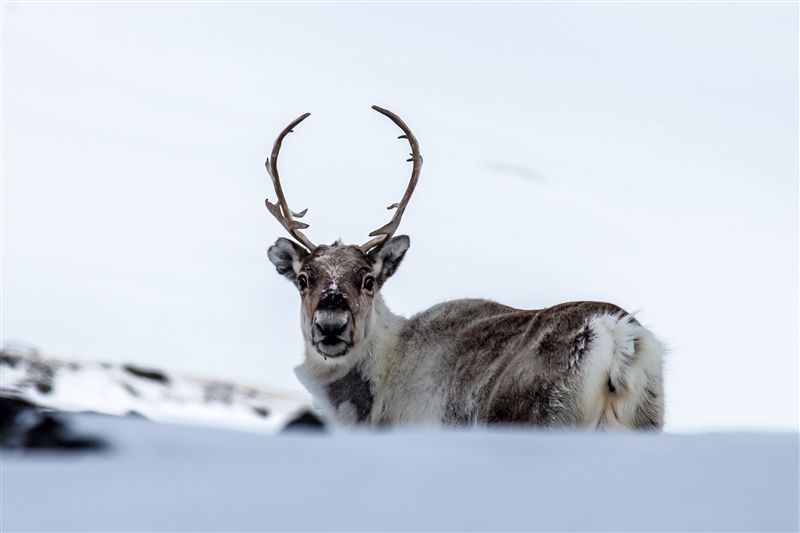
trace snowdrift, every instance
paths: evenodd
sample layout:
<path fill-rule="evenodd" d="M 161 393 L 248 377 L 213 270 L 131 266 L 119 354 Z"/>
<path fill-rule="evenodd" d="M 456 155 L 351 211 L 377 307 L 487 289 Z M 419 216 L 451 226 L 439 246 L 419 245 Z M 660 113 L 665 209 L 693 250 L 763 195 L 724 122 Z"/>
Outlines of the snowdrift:
<path fill-rule="evenodd" d="M 190 378 L 135 366 L 76 363 L 25 352 L 4 351 L 0 360 L 0 410 L 1 530 L 6 531 L 182 531 L 322 530 L 331 531 L 439 530 L 488 531 L 535 530 L 562 531 L 798 531 L 799 438 L 797 434 L 723 434 L 689 435 L 569 432 L 473 429 L 469 430 L 301 431 L 296 422 L 313 418 L 304 401 L 237 384 Z"/>
<path fill-rule="evenodd" d="M 690 531 L 798 531 L 798 436 L 774 434 L 662 435 L 491 431 L 421 431 L 286 433 L 277 436 L 155 423 L 139 419 L 76 414 L 66 417 L 78 433 L 106 439 L 107 447 L 100 451 L 64 454 L 5 451 L 2 461 L 2 490 L 3 529 L 9 531 L 294 530 L 359 531 L 411 530 Z"/>

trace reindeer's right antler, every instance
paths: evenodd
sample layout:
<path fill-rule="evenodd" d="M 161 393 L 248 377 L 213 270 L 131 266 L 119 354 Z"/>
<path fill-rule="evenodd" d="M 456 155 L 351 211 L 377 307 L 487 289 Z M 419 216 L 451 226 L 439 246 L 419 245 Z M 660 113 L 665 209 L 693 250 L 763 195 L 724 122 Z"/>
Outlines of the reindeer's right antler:
<path fill-rule="evenodd" d="M 419 148 L 419 144 L 410 129 L 399 116 L 390 111 L 375 105 L 371 108 L 389 118 L 405 133 L 397 138 L 408 140 L 412 151 L 407 161 L 413 162 L 412 174 L 406 190 L 400 202 L 390 205 L 386 209 L 396 209 L 394 216 L 387 224 L 373 231 L 368 235 L 374 238 L 360 246 L 364 254 L 376 247 L 380 247 L 391 239 L 398 227 L 406 207 L 415 189 L 419 176 L 423 160 Z"/>
<path fill-rule="evenodd" d="M 265 201 L 267 209 L 296 240 L 310 251 L 314 251 L 315 245 L 299 230 L 309 228 L 308 224 L 294 220 L 294 217 L 301 218 L 307 213 L 308 209 L 295 213 L 290 210 L 283 192 L 277 168 L 277 160 L 283 139 L 288 133 L 292 132 L 293 128 L 308 117 L 311 113 L 305 113 L 293 121 L 279 134 L 274 143 L 271 155 L 265 162 L 266 169 L 272 180 L 277 197 L 277 202 L 273 204 L 267 198 Z"/>

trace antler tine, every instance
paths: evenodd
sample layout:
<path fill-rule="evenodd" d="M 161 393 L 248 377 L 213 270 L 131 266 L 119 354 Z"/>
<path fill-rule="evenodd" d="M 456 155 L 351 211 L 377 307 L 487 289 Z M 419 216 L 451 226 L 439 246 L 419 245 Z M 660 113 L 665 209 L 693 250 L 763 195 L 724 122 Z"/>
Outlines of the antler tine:
<path fill-rule="evenodd" d="M 405 133 L 397 138 L 407 139 L 411 147 L 411 158 L 407 160 L 413 162 L 411 177 L 405 192 L 400 202 L 390 205 L 387 209 L 397 208 L 393 218 L 385 225 L 371 232 L 368 236 L 375 237 L 364 244 L 360 247 L 365 253 L 369 252 L 372 248 L 381 246 L 393 236 L 398 227 L 404 212 L 417 184 L 423 160 L 420 154 L 419 145 L 414 135 L 404 121 L 394 113 L 386 109 L 373 105 L 373 109 L 389 118 Z"/>
<path fill-rule="evenodd" d="M 285 136 L 310 115 L 310 113 L 305 113 L 293 121 L 279 134 L 274 143 L 270 157 L 265 162 L 266 169 L 271 178 L 277 197 L 277 202 L 273 204 L 266 198 L 265 203 L 268 210 L 297 241 L 311 251 L 316 247 L 300 230 L 308 228 L 308 224 L 294 220 L 294 217 L 301 218 L 306 214 L 307 209 L 297 213 L 292 212 L 289 208 L 281 185 L 277 165 L 278 157 L 282 142 Z"/>

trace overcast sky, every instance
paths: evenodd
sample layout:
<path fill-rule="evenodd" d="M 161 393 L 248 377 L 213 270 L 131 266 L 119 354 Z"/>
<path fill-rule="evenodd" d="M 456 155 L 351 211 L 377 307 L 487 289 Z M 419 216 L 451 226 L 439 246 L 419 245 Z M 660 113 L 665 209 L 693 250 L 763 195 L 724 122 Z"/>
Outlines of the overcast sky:
<path fill-rule="evenodd" d="M 309 208 L 310 240 L 360 242 L 392 215 L 384 207 L 400 199 L 410 173 L 406 147 L 394 125 L 368 107 L 375 103 L 396 111 L 414 128 L 425 158 L 421 181 L 400 227 L 413 241 L 401 269 L 383 291 L 392 310 L 408 316 L 446 298 L 484 297 L 522 308 L 539 308 L 575 299 L 609 300 L 632 311 L 672 348 L 666 364 L 667 428 L 673 431 L 725 429 L 798 429 L 798 7 L 793 4 L 315 4 L 6 4 L 3 14 L 2 265 L 2 341 L 72 358 L 138 362 L 196 374 L 232 378 L 289 390 L 302 390 L 291 369 L 302 360 L 298 295 L 267 261 L 266 247 L 285 233 L 263 206 L 264 197 L 275 198 L 262 164 L 276 134 L 298 114 L 313 113 L 285 142 L 280 165 L 284 186 L 293 209 Z"/>

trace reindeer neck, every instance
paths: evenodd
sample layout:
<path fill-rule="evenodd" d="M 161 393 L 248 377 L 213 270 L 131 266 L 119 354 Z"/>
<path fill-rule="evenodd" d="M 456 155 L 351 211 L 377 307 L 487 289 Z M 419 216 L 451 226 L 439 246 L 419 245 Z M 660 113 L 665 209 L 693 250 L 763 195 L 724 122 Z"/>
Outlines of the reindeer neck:
<path fill-rule="evenodd" d="M 317 403 L 329 416 L 343 423 L 357 423 L 365 421 L 369 416 L 372 406 L 374 396 L 394 359 L 393 354 L 396 349 L 400 332 L 405 323 L 406 319 L 391 312 L 379 293 L 375 300 L 371 321 L 367 329 L 366 337 L 346 355 L 340 358 L 324 360 L 311 346 L 306 346 L 305 361 L 294 370 L 298 378 L 311 393 Z"/>
<path fill-rule="evenodd" d="M 394 314 L 385 303 L 381 295 L 379 293 L 374 301 L 373 318 L 369 326 L 366 337 L 363 342 L 367 356 L 377 361 L 382 361 L 395 349 L 401 331 L 407 320 L 403 317 Z"/>

